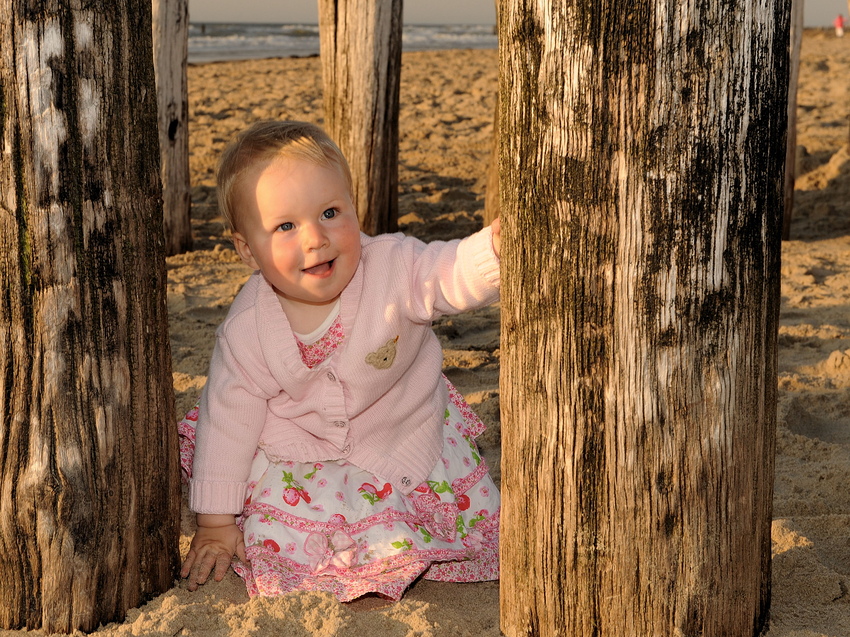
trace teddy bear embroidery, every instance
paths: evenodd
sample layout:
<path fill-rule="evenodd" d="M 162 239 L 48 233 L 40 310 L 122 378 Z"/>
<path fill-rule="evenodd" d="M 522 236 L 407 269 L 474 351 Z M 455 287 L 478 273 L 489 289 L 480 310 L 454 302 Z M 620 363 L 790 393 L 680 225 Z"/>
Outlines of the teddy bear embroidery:
<path fill-rule="evenodd" d="M 365 359 L 368 364 L 378 369 L 388 369 L 393 364 L 397 350 L 397 342 L 399 337 L 398 334 L 395 338 L 388 341 L 376 351 L 368 354 Z"/>

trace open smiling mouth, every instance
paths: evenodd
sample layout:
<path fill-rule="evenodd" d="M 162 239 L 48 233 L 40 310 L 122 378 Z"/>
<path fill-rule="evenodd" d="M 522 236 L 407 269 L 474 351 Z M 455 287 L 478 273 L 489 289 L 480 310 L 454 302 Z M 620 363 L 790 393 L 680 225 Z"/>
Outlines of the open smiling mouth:
<path fill-rule="evenodd" d="M 317 276 L 325 276 L 330 274 L 333 268 L 334 263 L 335 259 L 330 260 L 312 267 L 303 269 L 302 271 L 303 273 Z"/>

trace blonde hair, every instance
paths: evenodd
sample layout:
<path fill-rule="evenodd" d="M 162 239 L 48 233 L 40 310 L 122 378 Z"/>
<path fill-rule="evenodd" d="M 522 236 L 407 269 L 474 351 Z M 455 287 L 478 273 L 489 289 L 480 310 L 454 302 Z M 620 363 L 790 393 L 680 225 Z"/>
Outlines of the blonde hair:
<path fill-rule="evenodd" d="M 257 122 L 239 134 L 224 150 L 218 164 L 216 179 L 217 196 L 220 209 L 231 230 L 237 230 L 238 210 L 236 195 L 240 181 L 245 172 L 258 163 L 280 158 L 297 158 L 327 167 L 340 169 L 351 191 L 352 180 L 349 166 L 341 151 L 329 136 L 318 126 L 306 122 L 269 120 Z"/>

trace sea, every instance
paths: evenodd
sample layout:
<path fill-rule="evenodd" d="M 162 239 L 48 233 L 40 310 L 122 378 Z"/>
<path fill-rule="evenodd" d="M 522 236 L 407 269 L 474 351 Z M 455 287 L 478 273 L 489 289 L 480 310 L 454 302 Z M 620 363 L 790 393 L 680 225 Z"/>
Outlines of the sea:
<path fill-rule="evenodd" d="M 319 29 L 317 24 L 261 24 L 239 23 L 190 23 L 188 42 L 188 63 L 197 63 L 278 57 L 311 56 L 319 54 Z M 404 51 L 447 49 L 481 49 L 498 47 L 494 25 L 403 25 L 402 46 Z"/>

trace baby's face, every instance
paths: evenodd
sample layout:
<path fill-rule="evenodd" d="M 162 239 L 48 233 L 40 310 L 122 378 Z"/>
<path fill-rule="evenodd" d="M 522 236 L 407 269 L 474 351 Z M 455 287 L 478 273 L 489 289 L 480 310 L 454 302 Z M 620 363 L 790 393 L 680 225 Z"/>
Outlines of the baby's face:
<path fill-rule="evenodd" d="M 246 172 L 238 192 L 240 229 L 233 236 L 237 251 L 246 264 L 261 271 L 276 290 L 286 311 L 312 310 L 317 305 L 333 304 L 351 280 L 358 266 L 360 257 L 360 236 L 358 220 L 346 179 L 338 168 L 322 166 L 302 159 L 283 158 L 260 164 Z"/>

